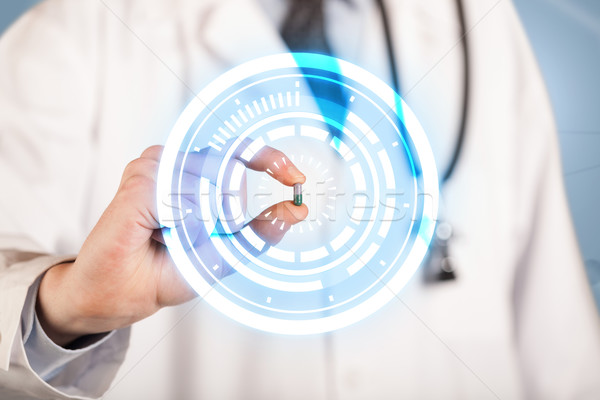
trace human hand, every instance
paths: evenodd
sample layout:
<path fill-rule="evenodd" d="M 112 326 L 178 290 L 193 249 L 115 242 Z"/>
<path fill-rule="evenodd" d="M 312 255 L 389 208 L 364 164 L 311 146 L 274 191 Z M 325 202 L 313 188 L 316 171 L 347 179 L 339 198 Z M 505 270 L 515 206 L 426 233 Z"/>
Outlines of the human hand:
<path fill-rule="evenodd" d="M 84 243 L 75 262 L 62 264 L 48 270 L 41 281 L 36 308 L 42 326 L 49 337 L 59 345 L 65 345 L 82 335 L 104 332 L 124 327 L 151 315 L 162 307 L 183 303 L 196 295 L 179 274 L 162 242 L 157 213 L 156 194 L 156 181 L 162 146 L 154 146 L 145 150 L 141 157 L 133 161 L 126 167 L 117 193 Z M 270 220 L 275 216 L 289 227 L 305 219 L 309 211 L 305 205 L 295 206 L 290 200 L 271 206 L 258 217 L 249 223 L 253 230 L 267 242 L 274 244 L 279 241 L 285 232 L 272 225 Z M 245 167 L 260 171 L 271 171 L 271 176 L 287 186 L 305 182 L 305 177 L 283 153 L 270 147 L 265 147 L 250 160 Z M 285 160 L 286 168 L 273 168 L 273 163 Z"/>

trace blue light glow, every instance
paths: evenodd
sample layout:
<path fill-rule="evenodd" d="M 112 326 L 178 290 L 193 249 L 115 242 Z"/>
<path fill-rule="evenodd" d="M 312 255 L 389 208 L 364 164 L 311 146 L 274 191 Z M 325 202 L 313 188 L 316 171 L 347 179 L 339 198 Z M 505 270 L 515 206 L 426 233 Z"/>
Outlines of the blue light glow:
<path fill-rule="evenodd" d="M 331 331 L 361 320 L 380 308 L 402 289 L 420 265 L 430 243 L 437 215 L 438 197 L 438 177 L 429 143 L 415 116 L 396 93 L 375 76 L 350 63 L 323 55 L 304 53 L 287 53 L 256 59 L 228 71 L 209 85 L 188 105 L 170 134 L 160 164 L 158 184 L 158 199 L 175 198 L 174 207 L 160 207 L 160 221 L 177 221 L 164 240 L 177 266 L 190 285 L 214 307 L 235 320 L 258 329 L 285 334 L 307 334 Z M 310 210 L 307 219 L 288 227 L 274 216 L 256 232 L 250 222 L 272 204 L 291 198 L 292 189 L 283 186 L 265 172 L 244 171 L 240 165 L 254 159 L 266 145 L 282 151 L 307 177 L 303 190 L 303 202 Z M 331 85 L 339 85 L 345 98 L 332 94 Z M 330 85 L 321 91 L 318 85 Z"/>

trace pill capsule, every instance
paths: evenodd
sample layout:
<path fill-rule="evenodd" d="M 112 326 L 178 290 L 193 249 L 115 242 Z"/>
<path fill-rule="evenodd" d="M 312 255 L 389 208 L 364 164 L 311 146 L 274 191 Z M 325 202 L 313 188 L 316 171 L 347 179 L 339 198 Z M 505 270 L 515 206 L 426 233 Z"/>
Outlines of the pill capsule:
<path fill-rule="evenodd" d="M 294 205 L 298 206 L 302 205 L 302 184 L 298 183 L 296 185 L 295 183 L 293 187 L 294 191 L 294 197 L 293 201 Z"/>

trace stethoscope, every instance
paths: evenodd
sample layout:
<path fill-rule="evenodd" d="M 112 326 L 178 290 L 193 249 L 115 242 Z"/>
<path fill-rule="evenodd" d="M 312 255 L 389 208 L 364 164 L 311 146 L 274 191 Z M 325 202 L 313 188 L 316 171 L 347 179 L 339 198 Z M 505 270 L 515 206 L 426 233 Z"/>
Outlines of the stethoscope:
<path fill-rule="evenodd" d="M 451 225 L 443 220 L 438 220 L 427 258 L 424 264 L 424 273 L 425 281 L 429 283 L 447 281 L 456 279 L 455 267 L 449 253 L 450 241 L 453 234 Z M 462 0 L 455 0 L 456 9 L 459 21 L 463 68 L 463 88 L 462 109 L 457 137 L 451 159 L 440 180 L 440 186 L 444 185 L 452 176 L 461 154 L 466 134 L 466 126 L 469 107 L 470 76 L 469 63 L 469 50 L 466 38 L 466 28 L 465 15 Z M 396 92 L 401 94 L 401 88 L 389 21 L 384 0 L 375 0 L 380 12 L 385 38 L 390 70 L 392 74 L 392 85 Z"/>

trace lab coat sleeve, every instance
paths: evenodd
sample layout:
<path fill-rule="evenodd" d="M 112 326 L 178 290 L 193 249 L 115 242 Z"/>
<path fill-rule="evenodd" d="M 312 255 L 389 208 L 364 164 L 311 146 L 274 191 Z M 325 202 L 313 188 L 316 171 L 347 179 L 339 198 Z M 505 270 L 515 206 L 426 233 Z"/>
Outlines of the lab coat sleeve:
<path fill-rule="evenodd" d="M 47 382 L 52 382 L 52 379 L 60 374 L 69 363 L 91 351 L 101 346 L 108 341 L 115 335 L 115 331 L 82 336 L 66 348 L 58 345 L 49 338 L 43 328 L 37 316 L 36 309 L 36 303 L 41 276 L 29 289 L 21 317 L 22 336 L 26 355 L 30 365 L 37 375 Z"/>
<path fill-rule="evenodd" d="M 129 329 L 116 331 L 100 341 L 69 355 L 67 360 L 60 365 L 56 364 L 57 360 L 48 360 L 49 364 L 60 366 L 44 380 L 32 367 L 24 343 L 26 339 L 31 339 L 31 331 L 27 326 L 27 311 L 31 307 L 38 279 L 45 270 L 62 262 L 71 261 L 73 257 L 50 256 L 14 250 L 1 250 L 0 255 L 0 328 L 0 398 L 13 399 L 27 398 L 54 399 L 92 398 L 99 397 L 107 390 L 125 356 L 129 340 Z M 38 368 L 43 368 L 38 359 Z M 25 310 L 25 318 L 21 318 Z"/>
<path fill-rule="evenodd" d="M 519 130 L 515 150 L 518 161 L 515 176 L 519 196 L 516 219 L 521 228 L 515 230 L 515 246 L 522 249 L 518 257 L 512 298 L 514 309 L 517 344 L 527 399 L 600 399 L 600 324 L 584 269 L 569 211 L 563 180 L 558 141 L 549 98 L 532 52 L 515 13 L 513 23 L 517 26 L 515 40 L 519 60 L 520 80 L 516 89 L 522 91 L 517 100 Z"/>

